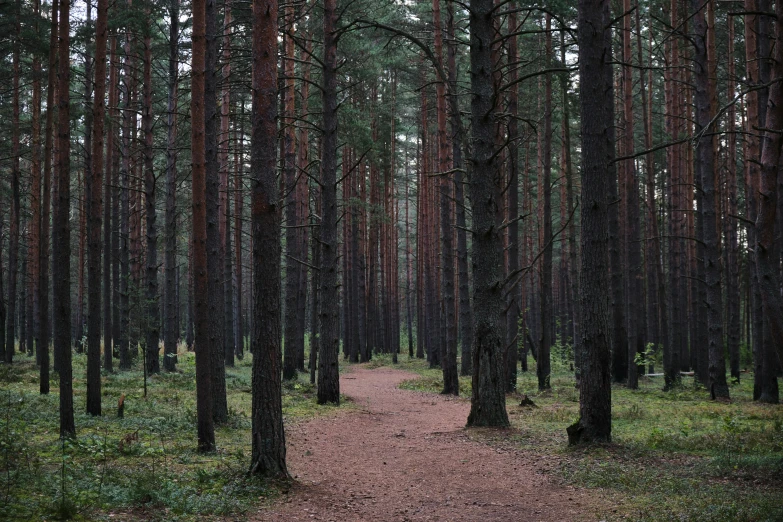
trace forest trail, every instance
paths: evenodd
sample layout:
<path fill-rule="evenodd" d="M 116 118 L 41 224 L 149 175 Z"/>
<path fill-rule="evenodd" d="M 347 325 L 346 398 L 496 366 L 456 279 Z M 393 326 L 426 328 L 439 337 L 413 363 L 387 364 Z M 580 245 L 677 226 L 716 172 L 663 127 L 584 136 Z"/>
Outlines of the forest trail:
<path fill-rule="evenodd" d="M 373 369 L 355 366 L 351 372 L 341 375 L 341 389 L 361 410 L 348 410 L 337 415 L 317 418 L 286 428 L 289 473 L 298 480 L 285 499 L 257 515 L 256 521 L 504 521 L 570 521 L 590 518 L 592 500 L 586 491 L 554 484 L 540 469 L 541 463 L 514 451 L 496 448 L 469 439 L 464 428 L 470 405 L 466 399 L 399 389 L 401 381 L 418 378 L 415 374 L 384 367 Z"/>

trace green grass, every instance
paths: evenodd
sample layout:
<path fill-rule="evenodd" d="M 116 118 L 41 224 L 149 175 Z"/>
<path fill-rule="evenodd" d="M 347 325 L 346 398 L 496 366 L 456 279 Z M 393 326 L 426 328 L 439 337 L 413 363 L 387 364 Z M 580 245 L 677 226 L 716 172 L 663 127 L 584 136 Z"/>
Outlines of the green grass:
<path fill-rule="evenodd" d="M 693 385 L 693 378 L 683 377 L 683 387 L 664 393 L 662 378 L 641 378 L 639 390 L 631 391 L 617 384 L 613 388 L 613 443 L 595 448 L 568 448 L 565 428 L 578 419 L 579 395 L 568 367 L 553 355 L 552 390 L 538 392 L 534 361 L 530 361 L 530 371 L 518 375 L 518 391 L 531 397 L 538 408 L 519 407 L 519 394 L 507 396 L 507 407 L 513 430 L 502 432 L 471 431 L 471 436 L 493 444 L 512 444 L 525 453 L 552 456 L 557 463 L 549 471 L 555 479 L 564 483 L 595 489 L 598 496 L 609 498 L 605 508 L 599 504 L 597 516 L 607 520 L 671 521 L 783 521 L 783 406 L 759 404 L 752 401 L 752 374 L 743 374 L 741 383 L 731 386 L 732 403 L 711 402 L 705 389 Z M 441 369 L 429 369 L 425 361 L 409 359 L 403 354 L 397 367 L 420 374 L 420 379 L 404 382 L 400 387 L 440 393 L 442 387 Z M 470 377 L 460 377 L 460 394 L 470 397 Z M 375 364 L 387 364 L 383 359 Z"/>
<path fill-rule="evenodd" d="M 38 395 L 38 373 L 33 359 L 18 354 L 13 365 L 0 365 L 0 520 L 37 520 L 62 518 L 112 520 L 189 520 L 243 513 L 277 496 L 286 485 L 270 483 L 248 477 L 251 445 L 251 358 L 249 354 L 226 372 L 229 422 L 216 428 L 217 452 L 205 456 L 196 452 L 195 363 L 194 354 L 180 351 L 177 373 L 156 375 L 149 378 L 147 398 L 143 397 L 143 376 L 139 360 L 133 370 L 102 375 L 102 416 L 96 418 L 85 414 L 85 355 L 75 354 L 73 363 L 76 439 L 63 441 L 59 440 L 58 393 L 57 373 L 52 373 L 51 395 Z M 314 386 L 309 384 L 309 376 L 303 373 L 297 381 L 284 383 L 283 404 L 285 423 L 289 423 L 335 410 L 316 406 Z M 117 401 L 122 394 L 126 395 L 124 419 L 117 418 Z"/>
<path fill-rule="evenodd" d="M 77 439 L 63 442 L 58 437 L 57 374 L 52 374 L 52 394 L 38 395 L 38 374 L 33 360 L 19 355 L 12 366 L 0 365 L 0 520 L 37 520 L 61 518 L 112 520 L 188 520 L 240 515 L 274 499 L 286 485 L 268 483 L 247 477 L 250 455 L 250 356 L 226 371 L 230 422 L 216 430 L 218 452 L 204 456 L 196 452 L 194 354 L 181 353 L 177 373 L 151 376 L 146 399 L 139 365 L 132 371 L 103 375 L 103 416 L 94 418 L 85 414 L 85 355 L 74 354 L 74 401 L 76 412 Z M 731 386 L 732 404 L 710 402 L 705 390 L 693 387 L 690 377 L 680 389 L 663 393 L 660 379 L 642 379 L 636 392 L 617 385 L 613 389 L 613 444 L 587 449 L 569 449 L 564 428 L 577 419 L 579 397 L 569 370 L 557 357 L 553 357 L 552 390 L 538 393 L 533 361 L 529 372 L 519 375 L 518 390 L 531 396 L 538 408 L 520 408 L 518 395 L 508 395 L 507 404 L 513 430 L 497 432 L 471 429 L 470 436 L 492 444 L 512 445 L 530 456 L 548 456 L 548 471 L 556 481 L 593 489 L 598 500 L 596 517 L 607 520 L 748 521 L 783 521 L 783 407 L 752 403 L 752 375 L 743 375 L 743 383 Z M 314 388 L 303 373 L 297 381 L 284 384 L 283 405 L 287 424 L 336 410 L 316 406 Z M 420 378 L 402 383 L 403 388 L 434 392 L 442 391 L 441 369 L 428 369 L 426 362 L 400 354 L 397 368 L 418 374 Z M 125 419 L 116 418 L 116 404 L 121 394 L 126 394 Z M 371 367 L 392 365 L 390 356 L 374 356 Z M 460 377 L 461 396 L 470 396 L 470 377 Z M 350 367 L 341 359 L 341 370 Z"/>

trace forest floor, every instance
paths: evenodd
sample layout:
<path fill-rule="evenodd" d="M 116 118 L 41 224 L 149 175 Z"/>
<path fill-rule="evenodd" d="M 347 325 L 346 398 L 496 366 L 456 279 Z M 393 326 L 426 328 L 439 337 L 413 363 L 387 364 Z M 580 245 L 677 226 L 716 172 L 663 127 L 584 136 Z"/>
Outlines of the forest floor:
<path fill-rule="evenodd" d="M 369 365 L 344 365 L 340 391 L 350 400 L 331 415 L 296 421 L 287 426 L 289 469 L 296 479 L 293 489 L 270 509 L 261 509 L 254 520 L 390 520 L 521 521 L 548 520 L 738 522 L 783 521 L 783 406 L 756 403 L 752 400 L 753 374 L 744 372 L 741 383 L 731 383 L 731 403 L 710 401 L 708 392 L 689 377 L 683 377 L 682 385 L 664 393 L 660 378 L 641 378 L 637 391 L 613 384 L 613 443 L 589 448 L 569 448 L 565 428 L 578 418 L 579 398 L 566 355 L 553 352 L 551 390 L 538 391 L 533 360 L 529 371 L 518 373 L 518 393 L 506 395 L 511 429 L 464 429 L 469 407 L 470 377 L 460 377 L 460 398 L 440 395 L 442 376 L 440 368 L 428 368 L 427 362 L 402 355 L 394 366 L 388 356 L 376 356 Z M 523 392 L 535 405 L 520 406 Z"/>
<path fill-rule="evenodd" d="M 259 515 L 256 520 L 271 521 L 498 521 L 569 521 L 595 518 L 595 504 L 601 495 L 583 489 L 555 484 L 545 472 L 549 466 L 545 459 L 530 459 L 509 444 L 502 447 L 473 440 L 463 428 L 471 405 L 466 399 L 398 388 L 405 381 L 419 378 L 416 374 L 390 368 L 353 367 L 352 371 L 341 374 L 341 392 L 359 408 L 345 411 L 335 416 L 319 417 L 289 428 L 287 434 L 289 472 L 298 480 L 286 500 Z M 505 435 L 513 435 L 514 429 L 507 429 Z"/>
<path fill-rule="evenodd" d="M 292 483 L 270 483 L 247 476 L 250 458 L 251 356 L 225 370 L 229 420 L 216 428 L 217 452 L 202 455 L 196 451 L 194 357 L 181 345 L 177 372 L 149 376 L 145 390 L 140 357 L 130 371 L 102 372 L 103 416 L 93 417 L 84 413 L 86 355 L 74 352 L 73 365 L 76 438 L 64 441 L 58 438 L 58 375 L 51 373 L 51 394 L 40 396 L 35 358 L 19 354 L 12 365 L 0 365 L 0 520 L 201 521 L 374 520 L 455 520 L 474 521 L 565 520 L 729 522 L 783 521 L 783 406 L 753 402 L 753 373 L 743 373 L 741 383 L 731 383 L 731 403 L 710 401 L 706 390 L 689 377 L 673 390 L 663 392 L 660 378 L 640 378 L 638 391 L 616 383 L 612 389 L 612 444 L 576 449 L 568 447 L 565 428 L 578 417 L 579 401 L 567 348 L 552 350 L 551 390 L 538 391 L 534 360 L 529 371 L 518 373 L 518 392 L 506 396 L 511 429 L 464 429 L 469 407 L 470 377 L 460 377 L 460 398 L 442 396 L 442 371 L 403 353 L 394 366 L 389 355 L 375 355 L 368 365 L 341 364 L 343 401 L 339 407 L 316 405 L 315 390 L 306 372 L 283 384 L 283 408 Z M 125 417 L 117 418 L 116 404 L 125 395 Z M 520 406 L 521 393 L 526 393 L 536 406 Z"/>

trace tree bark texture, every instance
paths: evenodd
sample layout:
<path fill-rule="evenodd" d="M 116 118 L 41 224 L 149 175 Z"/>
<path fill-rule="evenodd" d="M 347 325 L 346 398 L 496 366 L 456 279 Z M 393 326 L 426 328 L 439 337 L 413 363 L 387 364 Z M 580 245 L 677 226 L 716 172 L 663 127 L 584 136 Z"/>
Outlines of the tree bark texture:
<path fill-rule="evenodd" d="M 582 231 L 581 248 L 582 258 L 580 306 L 583 321 L 582 334 L 583 353 L 580 386 L 580 417 L 577 423 L 568 428 L 569 444 L 609 442 L 611 438 L 611 378 L 610 371 L 612 342 L 607 299 L 605 293 L 610 284 L 606 269 L 609 245 L 609 231 L 610 179 L 613 175 L 614 137 L 611 130 L 614 125 L 611 38 L 608 0 L 580 0 L 578 6 L 579 59 L 582 150 Z"/>
<path fill-rule="evenodd" d="M 505 405 L 503 356 L 505 340 L 501 323 L 504 306 L 502 287 L 503 270 L 502 237 L 498 226 L 502 210 L 501 194 L 503 182 L 495 149 L 495 122 L 497 87 L 494 83 L 491 50 L 494 32 L 492 0 L 471 0 L 470 5 L 470 47 L 471 113 L 473 141 L 472 174 L 469 183 L 473 214 L 473 244 L 472 261 L 474 277 L 475 337 L 473 348 L 473 363 L 471 408 L 467 422 L 468 426 L 509 426 Z"/>
<path fill-rule="evenodd" d="M 272 478 L 287 478 L 285 438 L 283 426 L 281 376 L 281 317 L 280 302 L 281 280 L 280 244 L 281 210 L 278 203 L 279 195 L 275 169 L 277 126 L 277 0 L 254 0 L 252 8 L 252 61 L 253 109 L 251 139 L 253 266 L 254 270 L 253 300 L 256 317 L 253 321 L 254 352 L 253 356 L 252 411 L 252 442 L 251 473 Z"/>
<path fill-rule="evenodd" d="M 340 403 L 338 364 L 339 338 L 338 326 L 339 316 L 337 307 L 331 305 L 338 303 L 338 257 L 339 253 L 337 233 L 338 219 L 336 194 L 337 146 L 337 100 L 336 55 L 337 41 L 335 32 L 336 16 L 336 0 L 324 0 L 324 49 L 322 86 L 323 128 L 321 159 L 321 192 L 323 212 L 321 226 L 322 258 L 321 271 L 321 301 L 330 305 L 321 306 L 320 319 L 320 351 L 318 359 L 318 367 L 317 400 L 319 404 L 332 403 L 336 404 Z"/>

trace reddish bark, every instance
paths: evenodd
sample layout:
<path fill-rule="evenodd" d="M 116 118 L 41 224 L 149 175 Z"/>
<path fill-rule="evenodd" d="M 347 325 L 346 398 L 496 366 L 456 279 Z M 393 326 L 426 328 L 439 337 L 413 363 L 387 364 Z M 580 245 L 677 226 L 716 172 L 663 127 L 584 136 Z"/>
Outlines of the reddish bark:
<path fill-rule="evenodd" d="M 195 329 L 198 447 L 201 452 L 213 451 L 215 447 L 214 425 L 212 415 L 212 387 L 209 333 L 209 322 L 207 306 L 207 292 L 208 280 L 207 275 L 206 224 L 206 173 L 205 140 L 204 87 L 206 62 L 206 21 L 206 0 L 193 0 L 193 43 L 191 87 L 191 144 L 192 166 L 192 270 L 194 285 L 194 325 Z"/>

